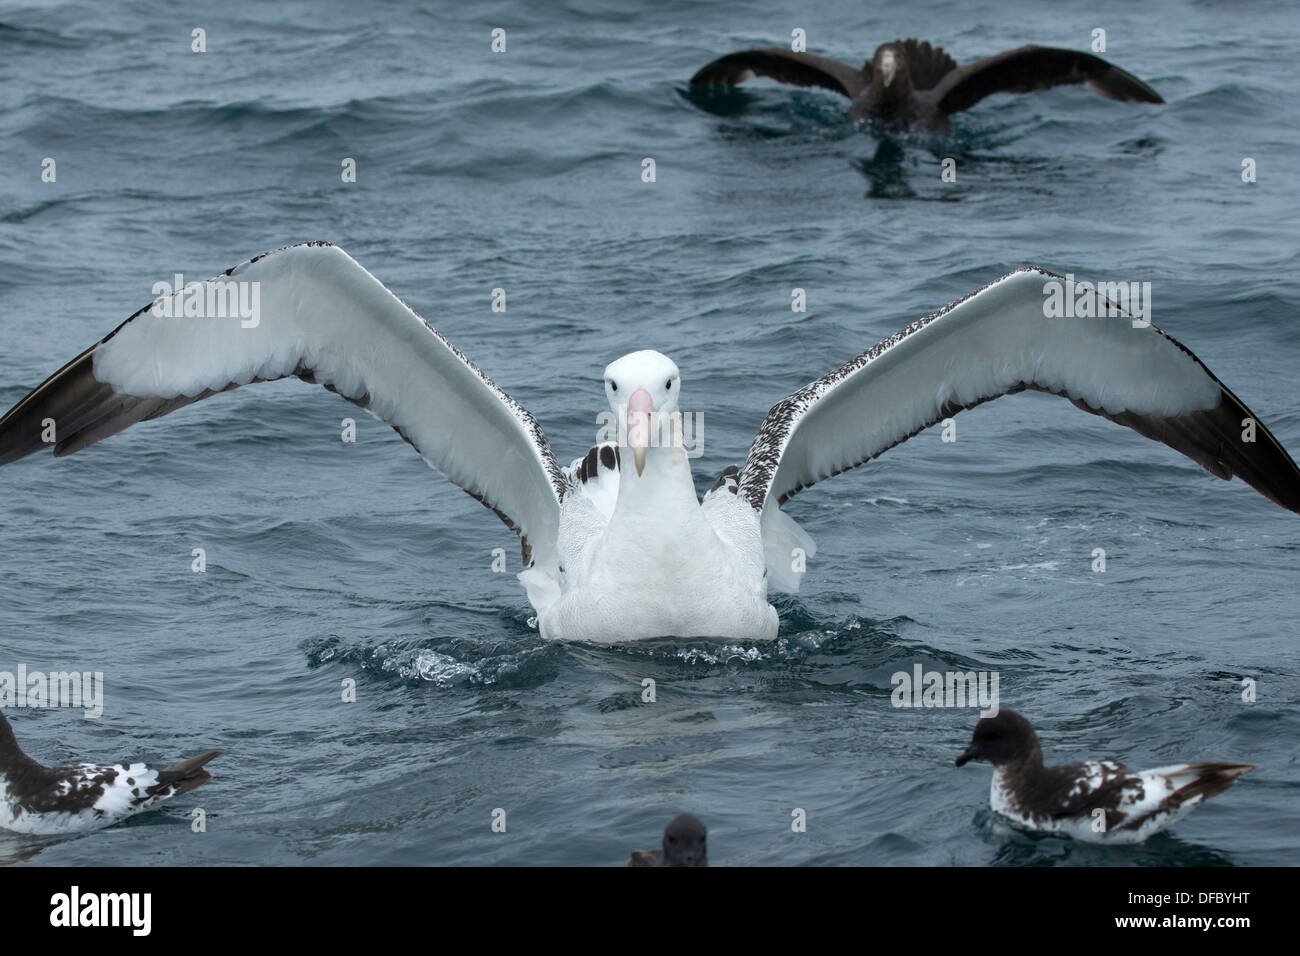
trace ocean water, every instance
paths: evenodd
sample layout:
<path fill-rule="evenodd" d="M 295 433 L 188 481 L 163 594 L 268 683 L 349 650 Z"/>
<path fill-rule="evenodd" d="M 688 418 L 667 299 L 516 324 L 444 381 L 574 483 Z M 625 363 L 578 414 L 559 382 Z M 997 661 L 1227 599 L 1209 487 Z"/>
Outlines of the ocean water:
<path fill-rule="evenodd" d="M 59 461 L 44 454 L 0 470 L 0 668 L 103 671 L 105 715 L 29 709 L 11 714 L 27 752 L 47 763 L 130 757 L 160 763 L 220 747 L 213 784 L 124 825 L 75 839 L 0 838 L 0 858 L 31 864 L 622 864 L 630 849 L 657 845 L 664 822 L 687 809 L 708 823 L 714 864 L 1045 865 L 1247 865 L 1300 863 L 1300 693 L 1296 649 L 1300 521 L 1239 482 L 1223 483 L 1168 449 L 1044 395 L 1018 395 L 960 415 L 954 444 L 931 429 L 866 466 L 803 493 L 787 507 L 819 543 L 800 595 L 776 597 L 783 627 L 776 643 L 698 640 L 601 647 L 544 643 L 529 622 L 514 538 L 495 517 L 431 470 L 390 430 L 337 397 L 294 380 L 229 392 Z M 1297 130 L 1299 14 L 1287 3 L 907 3 L 524 3 L 485 4 L 0 4 L 0 402 L 5 408 L 152 298 L 154 282 L 202 278 L 288 242 L 327 238 L 344 247 L 538 416 L 562 462 L 587 450 L 604 364 L 638 347 L 668 352 L 682 368 L 685 405 L 706 418 L 700 485 L 742 456 L 771 404 L 918 317 L 1024 263 L 1096 279 L 1152 282 L 1154 322 L 1194 350 L 1293 451 L 1300 451 Z M 1211 758 L 1260 764 L 1240 785 L 1141 847 L 1097 848 L 1008 832 L 987 810 L 988 766 L 952 767 L 977 718 L 973 709 L 894 709 L 890 675 L 914 668 L 998 671 L 1001 702 L 1034 720 L 1049 758 L 1117 757 L 1137 767 Z M 1169 105 L 1116 104 L 1077 88 L 984 100 L 945 133 L 886 134 L 852 125 L 835 95 L 756 81 L 711 110 L 691 98 L 685 80 L 703 63 L 731 49 L 784 43 L 799 26 L 811 49 L 857 63 L 883 41 L 917 34 L 965 61 L 1030 42 L 1084 49 L 1103 27 L 1109 59 L 1153 84 Z M 357 443 L 340 442 L 340 420 L 355 415 Z M 491 289 L 507 290 L 508 312 L 491 312 Z M 510 574 L 491 570 L 496 547 L 506 548 Z M 489 51 L 495 27 L 506 29 L 507 53 Z M 807 313 L 790 311 L 794 287 L 806 289 Z M 191 832 L 192 808 L 207 812 L 207 832 Z M 657 681 L 657 702 L 641 702 L 642 679 Z M 207 53 L 190 52 L 193 29 L 205 29 Z M 1255 159 L 1257 183 L 1242 182 L 1242 159 Z M 357 182 L 341 182 L 343 159 L 356 160 Z M 44 158 L 56 160 L 57 182 L 41 182 Z M 656 159 L 656 182 L 641 181 L 643 158 Z"/>

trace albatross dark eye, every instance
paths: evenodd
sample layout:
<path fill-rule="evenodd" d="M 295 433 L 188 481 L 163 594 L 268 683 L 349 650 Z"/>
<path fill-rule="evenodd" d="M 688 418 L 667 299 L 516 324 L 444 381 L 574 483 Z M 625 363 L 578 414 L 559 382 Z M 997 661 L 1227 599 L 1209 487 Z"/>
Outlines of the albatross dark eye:
<path fill-rule="evenodd" d="M 611 381 L 611 387 L 614 392 L 617 392 L 617 385 L 616 383 Z"/>
<path fill-rule="evenodd" d="M 671 379 L 666 382 L 666 388 L 667 390 L 671 390 L 672 385 L 672 381 Z"/>

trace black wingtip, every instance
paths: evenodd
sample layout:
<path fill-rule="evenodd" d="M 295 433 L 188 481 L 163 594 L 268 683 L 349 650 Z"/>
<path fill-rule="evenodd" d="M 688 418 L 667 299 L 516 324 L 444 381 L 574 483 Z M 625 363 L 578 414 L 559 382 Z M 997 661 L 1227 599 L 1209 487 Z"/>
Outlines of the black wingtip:
<path fill-rule="evenodd" d="M 1217 417 L 1226 436 L 1220 445 L 1221 456 L 1233 474 L 1282 507 L 1300 515 L 1300 469 L 1276 437 L 1232 392 L 1220 383 L 1221 399 Z"/>
<path fill-rule="evenodd" d="M 1155 89 L 1128 71 L 1095 57 L 1098 66 L 1105 66 L 1104 72 L 1089 84 L 1094 90 L 1104 96 L 1117 101 L 1145 103 L 1155 105 L 1164 105 L 1165 101 Z"/>
<path fill-rule="evenodd" d="M 73 359 L 34 389 L 0 419 L 0 466 L 14 462 L 54 445 L 63 437 L 70 436 L 87 423 L 82 411 L 87 407 L 97 407 L 111 396 L 111 389 L 93 378 L 93 347 Z"/>
<path fill-rule="evenodd" d="M 160 791 L 164 788 L 171 787 L 171 795 L 176 796 L 189 792 L 211 781 L 214 776 L 203 767 L 207 763 L 224 752 L 219 750 L 212 750 L 181 762 L 169 769 L 159 773 L 157 783 L 149 789 L 151 793 Z"/>
<path fill-rule="evenodd" d="M 1221 794 L 1231 788 L 1239 777 L 1257 768 L 1255 764 L 1198 762 L 1188 766 L 1188 770 L 1197 772 L 1198 776 L 1194 781 L 1182 787 L 1173 794 L 1170 799 L 1182 803 L 1194 798 L 1207 799 Z"/>
<path fill-rule="evenodd" d="M 185 777 L 191 776 L 202 770 L 205 764 L 224 753 L 222 750 L 211 750 L 195 757 L 183 761 L 170 768 L 169 772 Z"/>
<path fill-rule="evenodd" d="M 1190 350 L 1167 335 L 1167 339 L 1187 353 L 1220 388 L 1220 402 L 1213 408 L 1170 418 L 1128 412 L 1110 413 L 1091 407 L 1085 402 L 1070 398 L 1076 407 L 1130 428 L 1147 437 L 1172 447 L 1223 480 L 1237 477 L 1276 504 L 1300 515 L 1300 469 L 1278 440 L 1249 408 L 1218 380 Z"/>

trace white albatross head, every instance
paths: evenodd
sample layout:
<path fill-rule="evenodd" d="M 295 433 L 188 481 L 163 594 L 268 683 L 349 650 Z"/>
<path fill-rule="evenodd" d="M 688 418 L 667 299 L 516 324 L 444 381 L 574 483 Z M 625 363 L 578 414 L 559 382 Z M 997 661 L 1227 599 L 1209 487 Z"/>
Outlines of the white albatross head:
<path fill-rule="evenodd" d="M 633 450 L 637 475 L 642 474 L 645 465 L 646 449 L 650 444 L 651 426 L 661 427 L 677 409 L 680 375 L 678 368 L 672 360 L 657 351 L 643 350 L 625 355 L 607 366 L 604 372 L 604 382 L 607 399 L 614 414 L 626 416 L 628 443 Z"/>

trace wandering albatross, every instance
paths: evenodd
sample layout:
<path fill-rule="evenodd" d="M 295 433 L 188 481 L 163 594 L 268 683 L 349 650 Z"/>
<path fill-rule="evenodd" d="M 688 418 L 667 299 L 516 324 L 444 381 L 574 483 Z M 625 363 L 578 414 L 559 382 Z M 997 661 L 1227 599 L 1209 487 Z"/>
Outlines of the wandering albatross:
<path fill-rule="evenodd" d="M 1131 74 L 1094 55 L 1071 50 L 1028 45 L 978 60 L 961 67 L 941 48 L 911 38 L 881 45 L 861 69 L 829 58 L 777 47 L 745 50 L 723 56 L 697 71 L 690 81 L 695 86 L 734 85 L 756 75 L 794 85 L 828 89 L 851 99 L 850 120 L 875 119 L 896 126 L 914 125 L 939 130 L 950 128 L 949 115 L 969 108 L 987 96 L 997 93 L 1023 93 L 1077 83 L 1113 100 L 1160 104 L 1165 102 L 1155 90 Z"/>
<path fill-rule="evenodd" d="M 1002 395 L 1032 389 L 1063 396 L 1077 406 L 1173 447 L 1224 480 L 1236 475 L 1273 501 L 1300 513 L 1300 471 L 1272 434 L 1188 349 L 1153 326 L 1138 323 L 1093 290 L 1079 295 L 1076 316 L 1089 298 L 1094 318 L 1047 318 L 1046 288 L 1061 278 L 1038 268 L 1024 267 L 917 321 L 771 407 L 742 467 L 729 466 L 700 500 L 677 431 L 661 440 L 678 407 L 681 379 L 677 365 L 657 351 L 633 351 L 604 369 L 607 406 L 621 424 L 619 440 L 603 442 L 562 468 L 535 418 L 341 248 L 316 241 L 262 255 L 202 284 L 258 283 L 259 319 L 179 317 L 183 309 L 162 296 L 54 374 L 0 419 L 0 466 L 52 445 L 56 456 L 71 454 L 140 422 L 240 385 L 295 376 L 335 391 L 395 428 L 433 467 L 496 513 L 521 539 L 524 569 L 519 575 L 545 638 L 607 643 L 651 637 L 772 639 L 779 628 L 768 590 L 797 591 L 794 548 L 813 555 L 812 539 L 779 507 L 805 487 L 864 463 L 938 421 Z"/>

